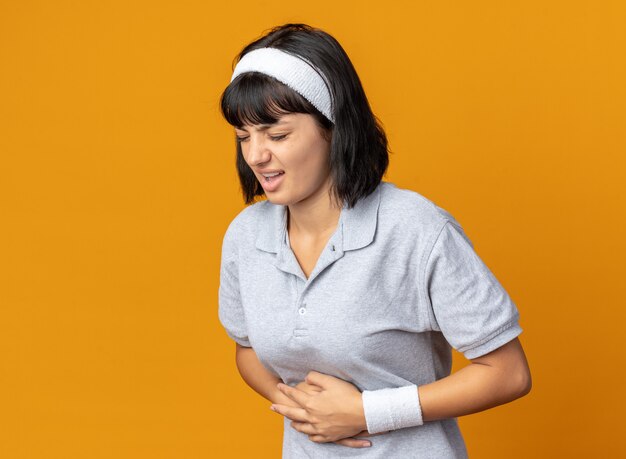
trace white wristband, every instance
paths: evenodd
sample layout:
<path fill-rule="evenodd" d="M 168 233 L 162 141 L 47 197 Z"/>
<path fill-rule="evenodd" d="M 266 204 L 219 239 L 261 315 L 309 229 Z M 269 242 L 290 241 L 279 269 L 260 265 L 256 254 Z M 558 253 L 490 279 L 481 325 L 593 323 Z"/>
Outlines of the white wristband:
<path fill-rule="evenodd" d="M 367 427 L 368 432 L 371 434 L 408 427 L 418 426 L 423 424 L 422 414 L 417 385 L 412 385 L 396 388 L 388 388 L 371 391 L 366 390 L 362 392 L 362 398 Z"/>

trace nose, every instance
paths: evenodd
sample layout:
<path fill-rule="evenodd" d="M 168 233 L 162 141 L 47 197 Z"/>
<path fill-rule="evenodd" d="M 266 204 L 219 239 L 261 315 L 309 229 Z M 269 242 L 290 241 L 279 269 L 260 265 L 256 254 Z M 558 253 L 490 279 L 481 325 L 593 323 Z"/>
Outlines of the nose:
<path fill-rule="evenodd" d="M 261 164 L 265 163 L 269 161 L 271 157 L 271 153 L 267 145 L 263 139 L 262 135 L 250 135 L 248 142 L 247 149 L 246 160 L 250 166 L 257 166 Z"/>

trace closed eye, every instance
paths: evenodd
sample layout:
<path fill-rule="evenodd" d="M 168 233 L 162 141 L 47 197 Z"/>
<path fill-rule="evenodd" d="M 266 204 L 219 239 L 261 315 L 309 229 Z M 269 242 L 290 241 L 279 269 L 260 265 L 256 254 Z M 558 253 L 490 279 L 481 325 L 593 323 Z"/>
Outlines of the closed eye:
<path fill-rule="evenodd" d="M 278 141 L 282 140 L 288 136 L 285 134 L 283 135 L 273 136 L 269 136 L 269 138 L 273 141 Z M 238 143 L 239 141 L 239 143 L 248 141 L 250 136 L 238 136 L 237 134 L 236 139 Z"/>

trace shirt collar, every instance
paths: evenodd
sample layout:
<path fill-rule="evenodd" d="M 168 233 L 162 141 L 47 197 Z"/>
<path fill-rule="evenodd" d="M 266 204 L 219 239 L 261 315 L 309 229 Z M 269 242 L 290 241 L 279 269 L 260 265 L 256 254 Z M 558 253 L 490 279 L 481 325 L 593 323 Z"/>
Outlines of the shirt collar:
<path fill-rule="evenodd" d="M 369 195 L 359 200 L 353 208 L 348 208 L 346 203 L 340 213 L 339 225 L 342 238 L 337 238 L 344 245 L 338 249 L 342 251 L 359 249 L 368 245 L 373 241 L 377 225 L 378 213 L 382 183 L 381 181 L 373 192 Z M 258 214 L 257 227 L 256 247 L 266 252 L 279 253 L 280 243 L 286 244 L 287 207 L 283 205 L 276 205 L 266 200 L 262 204 L 262 211 Z"/>

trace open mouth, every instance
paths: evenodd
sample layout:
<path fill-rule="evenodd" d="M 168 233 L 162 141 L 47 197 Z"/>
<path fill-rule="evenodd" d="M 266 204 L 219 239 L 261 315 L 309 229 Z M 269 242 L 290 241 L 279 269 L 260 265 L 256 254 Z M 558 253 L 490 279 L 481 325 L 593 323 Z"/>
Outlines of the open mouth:
<path fill-rule="evenodd" d="M 284 175 L 284 171 L 276 173 L 273 174 L 263 175 L 266 183 L 270 183 L 278 177 L 282 175 Z"/>

